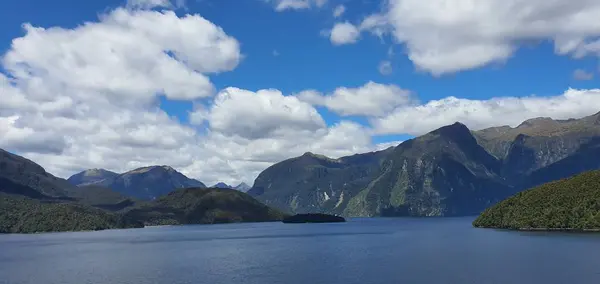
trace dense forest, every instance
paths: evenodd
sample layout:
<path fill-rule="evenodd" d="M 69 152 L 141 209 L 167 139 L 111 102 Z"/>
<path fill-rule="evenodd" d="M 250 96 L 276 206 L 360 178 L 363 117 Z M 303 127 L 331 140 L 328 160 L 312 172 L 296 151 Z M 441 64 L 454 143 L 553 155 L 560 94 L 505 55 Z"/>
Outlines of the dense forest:
<path fill-rule="evenodd" d="M 0 233 L 28 233 L 45 232 L 68 231 L 84 231 L 123 228 L 136 227 L 142 227 L 143 223 L 134 221 L 125 218 L 121 215 L 108 212 L 91 207 L 69 202 L 60 202 L 48 200 L 44 201 L 40 200 L 36 200 L 24 197 L 0 193 Z"/>
<path fill-rule="evenodd" d="M 591 171 L 561 180 L 544 184 L 526 191 L 521 192 L 485 210 L 472 224 L 476 227 L 481 227 L 515 229 L 521 230 L 538 229 L 583 230 L 600 230 L 600 171 Z"/>
<path fill-rule="evenodd" d="M 269 207 L 259 202 L 250 196 L 237 190 L 209 188 L 191 188 L 177 190 L 152 202 L 142 203 L 129 210 L 125 214 L 126 218 L 142 222 L 147 225 L 201 224 L 244 222 L 252 222 L 275 221 L 283 219 L 286 215 L 279 211 Z"/>

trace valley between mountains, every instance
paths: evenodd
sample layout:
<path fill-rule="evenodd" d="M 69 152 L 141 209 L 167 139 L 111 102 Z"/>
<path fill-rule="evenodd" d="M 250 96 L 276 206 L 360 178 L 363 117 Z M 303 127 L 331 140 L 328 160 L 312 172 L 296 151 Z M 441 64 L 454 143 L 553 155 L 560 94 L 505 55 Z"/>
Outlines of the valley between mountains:
<path fill-rule="evenodd" d="M 116 173 L 102 169 L 87 170 L 72 176 L 66 180 L 54 176 L 32 161 L 0 149 L 0 233 L 27 233 L 45 231 L 66 231 L 137 227 L 153 225 L 202 224 L 233 222 L 252 222 L 280 220 L 289 214 L 302 213 L 325 213 L 351 217 L 402 216 L 457 216 L 476 215 L 507 198 L 532 187 L 600 168 L 600 113 L 580 119 L 556 120 L 548 118 L 536 118 L 528 120 L 516 127 L 503 126 L 474 131 L 459 122 L 435 130 L 382 151 L 360 154 L 334 159 L 310 153 L 274 164 L 260 173 L 251 187 L 244 184 L 233 186 L 219 183 L 209 188 L 202 182 L 188 177 L 168 166 L 152 166 L 135 169 L 125 173 Z"/>

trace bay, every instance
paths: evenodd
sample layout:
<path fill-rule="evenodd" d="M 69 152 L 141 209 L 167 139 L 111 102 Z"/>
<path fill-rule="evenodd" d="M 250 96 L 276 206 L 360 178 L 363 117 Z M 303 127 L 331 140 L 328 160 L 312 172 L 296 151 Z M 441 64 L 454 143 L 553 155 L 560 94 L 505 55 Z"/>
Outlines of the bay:
<path fill-rule="evenodd" d="M 600 283 L 600 234 L 583 234 L 552 232 L 520 232 L 471 228 L 472 218 L 358 218 L 345 223 L 310 224 L 257 223 L 161 227 L 138 229 L 27 235 L 0 235 L 0 283 L 21 284 L 37 283 L 92 284 L 100 283 L 129 284 L 163 283 L 176 284 L 190 283 L 225 284 L 241 283 L 254 284 L 284 283 L 289 284 L 323 283 L 330 284 L 371 283 Z"/>

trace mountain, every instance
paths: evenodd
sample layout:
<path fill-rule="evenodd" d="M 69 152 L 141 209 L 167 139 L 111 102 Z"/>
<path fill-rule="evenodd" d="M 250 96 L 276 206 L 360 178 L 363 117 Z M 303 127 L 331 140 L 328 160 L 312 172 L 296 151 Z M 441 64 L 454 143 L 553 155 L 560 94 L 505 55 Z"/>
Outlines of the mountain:
<path fill-rule="evenodd" d="M 147 203 L 128 211 L 125 215 L 128 219 L 140 221 L 147 225 L 205 224 L 240 222 L 256 222 L 275 221 L 282 220 L 287 215 L 278 210 L 273 209 L 266 206 L 250 196 L 239 191 L 213 188 L 190 188 L 186 189 L 180 189 L 172 192 L 151 202 Z"/>
<path fill-rule="evenodd" d="M 0 178 L 13 181 L 18 184 L 29 188 L 38 192 L 43 195 L 54 197 L 64 197 L 68 195 L 67 191 L 75 187 L 63 179 L 58 178 L 47 172 L 39 165 L 25 158 L 8 152 L 0 148 Z"/>
<path fill-rule="evenodd" d="M 222 182 L 218 182 L 218 183 L 212 186 L 212 188 L 229 189 L 233 189 L 233 187 Z"/>
<path fill-rule="evenodd" d="M 95 185 L 109 188 L 123 195 L 142 200 L 151 200 L 169 193 L 178 188 L 201 187 L 207 187 L 201 182 L 187 177 L 179 172 L 168 166 L 150 166 L 136 169 L 116 176 L 109 179 L 104 179 L 93 184 Z"/>
<path fill-rule="evenodd" d="M 583 146 L 600 136 L 600 113 L 597 114 L 580 119 L 554 120 L 550 118 L 536 118 L 525 121 L 517 127 L 513 128 L 507 126 L 490 128 L 474 132 L 474 136 L 478 139 L 479 144 L 483 146 L 488 152 L 503 161 L 503 175 L 512 178 L 528 175 L 535 171 L 553 164 L 574 154 Z"/>
<path fill-rule="evenodd" d="M 277 210 L 268 207 L 246 194 L 233 190 L 207 189 L 179 189 L 153 201 L 139 201 L 98 185 L 100 182 L 90 185 L 75 186 L 65 180 L 53 176 L 45 171 L 42 167 L 31 161 L 0 149 L 0 224 L 0 233 L 24 233 L 93 230 L 140 227 L 146 224 L 189 224 L 235 222 L 254 222 L 280 220 L 287 215 Z M 128 182 L 143 181 L 147 185 L 153 182 L 165 189 L 165 184 L 185 185 L 185 183 L 203 185 L 197 181 L 188 179 L 170 168 L 165 166 L 143 168 L 115 177 Z"/>
<path fill-rule="evenodd" d="M 67 181 L 74 185 L 80 186 L 85 185 L 92 185 L 103 181 L 104 180 L 109 180 L 114 178 L 118 176 L 118 174 L 113 172 L 102 169 L 91 169 L 79 173 L 72 176 L 67 179 Z"/>
<path fill-rule="evenodd" d="M 600 230 L 600 171 L 591 171 L 565 179 L 545 184 L 519 193 L 485 210 L 472 224 L 476 227 L 502 228 L 523 230 L 540 229 L 581 230 Z"/>
<path fill-rule="evenodd" d="M 459 123 L 443 127 L 384 151 L 362 154 L 334 159 L 310 153 L 278 163 L 268 168 L 259 175 L 249 193 L 266 204 L 295 213 L 319 213 L 340 214 L 346 216 L 449 216 L 476 215 L 486 208 L 524 189 L 550 181 L 600 167 L 600 113 L 580 119 L 558 120 L 543 118 L 530 119 L 515 127 L 503 126 L 474 131 Z"/>
<path fill-rule="evenodd" d="M 247 184 L 243 182 L 233 188 L 235 189 L 242 192 L 246 192 L 252 187 L 248 185 Z"/>
<path fill-rule="evenodd" d="M 339 214 L 343 213 L 350 199 L 355 196 L 380 174 L 380 166 L 392 149 L 387 150 L 350 156 L 337 159 L 332 159 L 308 152 L 299 157 L 286 160 L 271 166 L 259 174 L 248 193 L 268 205 L 287 211 L 297 213 L 328 213 Z"/>

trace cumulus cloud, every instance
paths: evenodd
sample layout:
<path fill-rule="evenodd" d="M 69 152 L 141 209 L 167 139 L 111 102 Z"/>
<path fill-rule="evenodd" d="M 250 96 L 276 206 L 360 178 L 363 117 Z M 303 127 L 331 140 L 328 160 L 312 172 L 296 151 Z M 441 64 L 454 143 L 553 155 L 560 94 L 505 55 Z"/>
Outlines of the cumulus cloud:
<path fill-rule="evenodd" d="M 337 124 L 328 127 L 313 107 L 293 96 L 285 96 L 278 90 L 260 90 L 256 92 L 231 87 L 225 89 L 218 94 L 213 106 L 206 108 L 200 108 L 198 115 L 210 123 L 209 133 L 202 140 L 202 150 L 211 155 L 207 156 L 208 162 L 201 158 L 185 169 L 191 172 L 200 173 L 204 179 L 219 180 L 228 177 L 239 180 L 252 180 L 261 171 L 272 164 L 308 151 L 324 154 L 331 157 L 338 157 L 374 149 L 368 131 L 361 125 L 347 121 L 341 121 Z M 195 111 L 190 115 L 196 115 Z"/>
<path fill-rule="evenodd" d="M 325 95 L 313 90 L 303 91 L 296 95 L 301 100 L 314 105 L 324 106 L 333 111 L 343 116 L 361 115 L 364 116 L 381 116 L 401 106 L 410 105 L 414 103 L 414 99 L 410 91 L 402 89 L 398 86 L 381 84 L 370 81 L 364 85 L 356 88 L 340 87 L 335 90 L 331 94 Z"/>
<path fill-rule="evenodd" d="M 323 6 L 327 3 L 327 0 L 267 0 L 267 1 L 275 3 L 275 10 L 279 12 L 289 10 L 298 10 L 307 9 L 315 7 L 319 8 Z"/>
<path fill-rule="evenodd" d="M 52 173 L 65 177 L 86 168 L 104 168 L 119 172 L 142 166 L 161 164 L 170 165 L 188 175 L 208 183 L 220 181 L 235 183 L 242 181 L 251 183 L 258 173 L 274 163 L 310 151 L 336 157 L 375 149 L 368 132 L 363 126 L 345 120 L 328 127 L 313 106 L 293 96 L 286 96 L 277 90 L 267 89 L 254 92 L 232 87 L 216 92 L 209 78 L 211 74 L 233 70 L 240 61 L 239 43 L 219 27 L 197 15 L 177 16 L 174 12 L 119 8 L 101 16 L 99 20 L 70 29 L 57 27 L 43 28 L 25 24 L 23 36 L 14 40 L 0 60 L 4 73 L 0 73 L 0 148 L 15 151 L 39 163 Z M 184 124 L 159 108 L 157 98 L 162 95 L 171 100 L 191 101 L 196 105 L 189 118 L 191 125 Z"/>
<path fill-rule="evenodd" d="M 473 100 L 450 97 L 439 100 L 434 100 L 422 105 L 401 107 L 396 109 L 387 116 L 371 119 L 371 123 L 374 128 L 374 132 L 378 134 L 403 134 L 420 135 L 445 125 L 458 121 L 463 123 L 472 129 L 476 130 L 494 126 L 509 125 L 515 127 L 525 120 L 535 117 L 550 117 L 557 119 L 579 118 L 596 113 L 600 110 L 600 89 L 584 90 L 569 89 L 563 95 L 548 97 L 540 97 L 532 96 L 519 98 L 515 97 L 503 97 L 486 100 Z"/>
<path fill-rule="evenodd" d="M 180 18 L 173 12 L 133 11 L 118 9 L 104 16 L 98 23 L 87 23 L 72 30 L 59 28 L 46 29 L 28 24 L 24 25 L 26 36 L 13 40 L 11 48 L 2 59 L 4 68 L 19 79 L 16 83 L 22 87 L 30 89 L 29 95 L 43 97 L 61 93 L 59 89 L 67 86 L 86 90 L 73 96 L 91 96 L 99 99 L 111 96 L 125 102 L 132 101 L 136 103 L 153 99 L 156 93 L 163 93 L 170 99 L 193 99 L 212 96 L 214 92 L 214 87 L 205 74 L 231 70 L 236 67 L 240 59 L 239 42 L 225 34 L 223 30 L 198 15 L 190 15 Z M 97 92 L 106 94 L 98 98 Z M 194 40 L 181 40 L 188 37 Z"/>
<path fill-rule="evenodd" d="M 383 13 L 370 16 L 361 23 L 357 30 L 362 31 L 368 30 L 379 35 L 390 33 L 396 41 L 406 46 L 408 56 L 417 68 L 431 73 L 436 76 L 480 67 L 493 63 L 508 60 L 524 41 L 550 40 L 554 43 L 556 54 L 580 57 L 591 54 L 600 54 L 600 22 L 596 20 L 600 12 L 600 2 L 587 0 L 563 1 L 529 0 L 491 0 L 487 1 L 437 0 L 428 1 L 414 0 L 393 0 L 388 2 Z M 346 41 L 343 43 L 352 43 L 356 41 Z"/>
<path fill-rule="evenodd" d="M 576 80 L 591 80 L 594 78 L 594 74 L 585 70 L 581 69 L 576 69 L 573 73 L 573 78 Z"/>
<path fill-rule="evenodd" d="M 346 9 L 347 8 L 343 5 L 337 5 L 333 11 L 333 15 L 336 19 L 337 18 L 341 17 L 344 13 Z"/>
<path fill-rule="evenodd" d="M 335 45 L 340 45 L 353 43 L 357 42 L 360 35 L 360 31 L 357 27 L 352 24 L 348 22 L 336 23 L 329 34 L 330 36 L 330 41 Z"/>
<path fill-rule="evenodd" d="M 284 96 L 279 90 L 260 90 L 256 92 L 230 87 L 223 90 L 217 95 L 208 115 L 211 129 L 228 136 L 236 135 L 248 139 L 256 139 L 262 137 L 269 137 L 278 135 L 282 131 L 314 131 L 326 127 L 325 122 L 313 107 L 293 96 Z"/>

